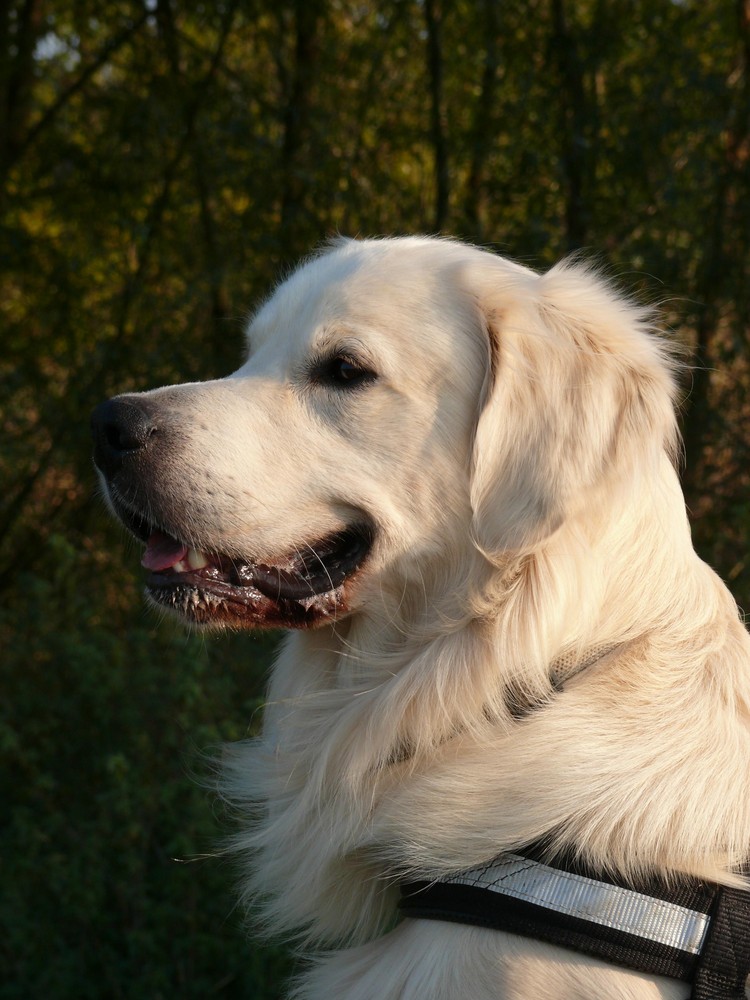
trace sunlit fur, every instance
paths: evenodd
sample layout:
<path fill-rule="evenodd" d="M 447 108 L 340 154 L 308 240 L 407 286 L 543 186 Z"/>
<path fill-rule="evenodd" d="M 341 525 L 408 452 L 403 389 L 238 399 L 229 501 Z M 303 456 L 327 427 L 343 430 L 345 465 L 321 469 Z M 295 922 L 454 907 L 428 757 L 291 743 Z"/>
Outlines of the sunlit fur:
<path fill-rule="evenodd" d="M 291 990 L 297 1000 L 684 1000 L 689 989 L 503 933 L 430 921 L 396 921 L 397 882 L 402 875 L 451 873 L 546 835 L 615 873 L 686 873 L 729 883 L 750 845 L 749 642 L 730 593 L 693 550 L 675 468 L 674 361 L 648 315 L 579 263 L 565 263 L 540 276 L 487 253 L 448 241 L 409 239 L 338 242 L 282 284 L 250 325 L 250 342 L 283 365 L 318 330 L 366 317 L 367 347 L 381 371 L 379 384 L 363 390 L 334 429 L 324 413 L 306 434 L 302 474 L 282 460 L 279 471 L 304 510 L 308 482 L 328 481 L 337 503 L 370 510 L 379 540 L 348 617 L 317 630 L 289 634 L 272 672 L 261 738 L 229 748 L 224 765 L 224 793 L 247 815 L 234 846 L 243 856 L 255 926 L 323 950 Z M 609 652 L 555 692 L 551 679 L 559 662 L 580 659 L 598 647 Z M 345 441 L 345 461 L 332 461 L 331 442 Z M 275 507 L 283 520 L 288 499 Z"/>

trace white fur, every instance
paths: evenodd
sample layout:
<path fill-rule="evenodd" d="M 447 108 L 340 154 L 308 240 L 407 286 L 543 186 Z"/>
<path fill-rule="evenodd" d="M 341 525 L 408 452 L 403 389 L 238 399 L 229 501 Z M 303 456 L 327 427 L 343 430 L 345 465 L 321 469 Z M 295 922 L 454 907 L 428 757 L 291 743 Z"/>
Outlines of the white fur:
<path fill-rule="evenodd" d="M 750 847 L 749 641 L 728 591 L 693 550 L 673 460 L 676 443 L 673 364 L 649 317 L 581 264 L 564 263 L 542 276 L 490 254 L 446 240 L 339 241 L 284 282 L 251 322 L 249 361 L 230 379 L 196 388 L 190 405 L 196 418 L 211 409 L 211 425 L 190 433 L 212 459 L 190 507 L 196 540 L 227 552 L 279 552 L 335 529 L 353 512 L 365 510 L 376 526 L 376 547 L 354 587 L 349 614 L 316 630 L 289 634 L 272 673 L 262 737 L 229 749 L 225 766 L 225 792 L 252 816 L 235 845 L 249 856 L 246 892 L 268 933 L 295 934 L 324 952 L 293 989 L 297 1000 L 651 1000 L 684 1000 L 689 989 L 503 933 L 434 922 L 396 919 L 397 881 L 403 874 L 456 872 L 547 834 L 597 865 L 628 874 L 679 871 L 731 884 Z M 351 345 L 370 358 L 379 380 L 356 393 L 333 395 L 305 384 L 305 359 L 329 345 Z M 556 660 L 581 658 L 599 646 L 611 651 L 556 693 L 550 680 Z"/>

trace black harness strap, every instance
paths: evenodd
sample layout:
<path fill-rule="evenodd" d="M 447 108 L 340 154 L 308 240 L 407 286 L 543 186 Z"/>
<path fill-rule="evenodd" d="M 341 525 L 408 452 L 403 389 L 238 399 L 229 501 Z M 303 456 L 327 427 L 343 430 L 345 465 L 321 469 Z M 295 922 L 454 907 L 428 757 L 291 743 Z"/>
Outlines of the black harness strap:
<path fill-rule="evenodd" d="M 694 981 L 693 1000 L 745 1000 L 747 979 L 750 974 L 750 892 L 723 886 L 716 893 L 705 944 L 702 950 Z"/>
<path fill-rule="evenodd" d="M 539 850 L 532 848 L 521 855 L 503 855 L 490 865 L 438 881 L 414 881 L 402 886 L 400 909 L 405 916 L 450 921 L 507 931 L 594 956 L 614 964 L 648 974 L 664 976 L 692 983 L 691 1000 L 745 1000 L 745 983 L 750 971 L 750 893 L 688 878 L 670 885 L 655 880 L 634 888 L 568 859 L 538 862 Z"/>

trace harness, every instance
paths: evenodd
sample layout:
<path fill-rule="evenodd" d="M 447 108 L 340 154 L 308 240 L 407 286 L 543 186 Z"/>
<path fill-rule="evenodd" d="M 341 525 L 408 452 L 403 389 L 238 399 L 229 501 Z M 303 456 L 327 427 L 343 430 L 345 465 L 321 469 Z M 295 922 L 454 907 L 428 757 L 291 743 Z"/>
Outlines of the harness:
<path fill-rule="evenodd" d="M 449 921 L 506 931 L 584 953 L 639 972 L 673 978 L 692 984 L 691 1000 L 746 1000 L 745 983 L 750 973 L 750 892 L 685 877 L 668 883 L 655 879 L 629 885 L 566 856 L 547 859 L 542 844 L 524 849 L 522 854 L 503 854 L 489 864 L 434 881 L 420 880 L 402 884 L 400 908 L 404 916 Z"/>
<path fill-rule="evenodd" d="M 550 856 L 548 846 L 540 841 L 514 853 L 504 853 L 486 865 L 438 879 L 416 879 L 401 885 L 400 909 L 405 916 L 455 922 L 505 931 L 573 950 L 643 973 L 667 977 L 693 984 L 689 1000 L 746 1000 L 750 995 L 750 889 L 738 889 L 675 874 L 664 880 L 655 877 L 631 883 L 590 867 L 571 854 Z M 599 644 L 583 655 L 573 649 L 551 664 L 552 690 L 560 693 L 573 678 L 602 662 L 619 647 Z M 520 699 L 513 707 L 513 714 L 521 719 L 538 708 Z M 750 877 L 750 866 L 744 866 L 741 874 Z"/>

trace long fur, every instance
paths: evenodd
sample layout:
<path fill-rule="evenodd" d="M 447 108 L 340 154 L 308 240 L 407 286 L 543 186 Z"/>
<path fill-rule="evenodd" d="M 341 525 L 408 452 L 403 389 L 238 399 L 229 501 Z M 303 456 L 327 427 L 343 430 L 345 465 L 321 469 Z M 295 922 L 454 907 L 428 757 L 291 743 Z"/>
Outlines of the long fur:
<path fill-rule="evenodd" d="M 273 485 L 248 463 L 257 497 L 301 531 L 309 493 L 327 483 L 336 503 L 367 509 L 377 528 L 377 544 L 349 615 L 316 630 L 289 634 L 272 672 L 261 738 L 227 749 L 223 793 L 248 816 L 235 844 L 249 870 L 244 892 L 261 927 L 323 950 L 293 988 L 295 1000 L 648 1000 L 684 1000 L 686 988 L 502 933 L 427 921 L 397 921 L 397 882 L 404 875 L 436 876 L 471 867 L 540 837 L 624 876 L 685 873 L 731 884 L 750 847 L 749 641 L 729 592 L 693 550 L 674 463 L 676 445 L 674 355 L 645 312 L 580 263 L 566 262 L 541 276 L 487 253 L 446 240 L 340 241 L 296 272 L 256 315 L 248 334 L 258 358 L 288 365 L 320 331 L 350 327 L 373 355 L 381 377 L 345 413 L 287 417 L 282 404 L 278 423 L 306 436 L 291 462 L 282 457 Z M 558 691 L 553 682 L 561 664 L 588 663 L 592 649 L 604 652 Z M 273 537 L 264 512 L 240 519 L 247 529 Z M 253 352 L 238 380 L 254 371 Z"/>

